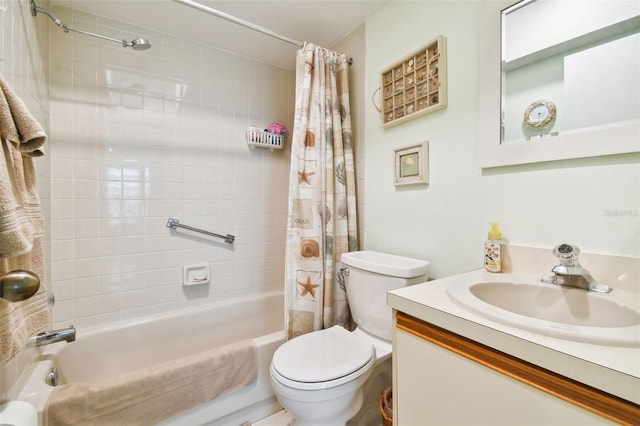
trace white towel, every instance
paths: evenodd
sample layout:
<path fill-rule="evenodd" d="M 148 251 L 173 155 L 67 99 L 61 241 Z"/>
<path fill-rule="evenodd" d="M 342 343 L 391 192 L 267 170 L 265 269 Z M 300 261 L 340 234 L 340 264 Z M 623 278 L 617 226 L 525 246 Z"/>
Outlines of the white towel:
<path fill-rule="evenodd" d="M 9 140 L 23 155 L 31 157 L 38 157 L 44 155 L 43 147 L 46 142 L 47 136 L 42 127 L 29 111 L 24 103 L 13 91 L 8 85 L 4 78 L 0 74 L 0 134 L 3 140 Z"/>
<path fill-rule="evenodd" d="M 32 250 L 33 239 L 43 234 L 43 222 L 37 189 L 33 158 L 44 155 L 42 148 L 46 140 L 46 135 L 40 125 L 28 111 L 23 103 L 9 87 L 0 75 L 0 137 L 2 145 L 2 157 L 0 157 L 0 168 L 0 258 L 7 258 L 24 254 Z"/>
<path fill-rule="evenodd" d="M 16 269 L 25 269 L 33 271 L 41 279 L 41 286 L 37 293 L 26 301 L 13 303 L 0 299 L 0 362 L 6 362 L 15 356 L 23 347 L 29 337 L 47 328 L 49 324 L 49 314 L 44 283 L 44 271 L 42 238 L 43 234 L 43 222 L 37 189 L 33 158 L 45 155 L 42 149 L 47 137 L 41 126 L 29 112 L 24 104 L 9 87 L 4 79 L 0 75 L 0 143 L 2 147 L 0 158 L 0 275 Z"/>

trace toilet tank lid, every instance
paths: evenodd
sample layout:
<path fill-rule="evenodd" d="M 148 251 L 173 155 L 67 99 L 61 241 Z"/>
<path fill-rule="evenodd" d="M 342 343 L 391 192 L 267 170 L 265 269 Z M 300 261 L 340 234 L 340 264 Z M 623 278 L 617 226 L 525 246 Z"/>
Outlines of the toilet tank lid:
<path fill-rule="evenodd" d="M 343 253 L 341 257 L 341 262 L 345 265 L 375 273 L 403 278 L 413 278 L 428 274 L 429 268 L 429 261 L 418 259 L 395 255 L 368 250 L 366 251 L 358 251 Z"/>

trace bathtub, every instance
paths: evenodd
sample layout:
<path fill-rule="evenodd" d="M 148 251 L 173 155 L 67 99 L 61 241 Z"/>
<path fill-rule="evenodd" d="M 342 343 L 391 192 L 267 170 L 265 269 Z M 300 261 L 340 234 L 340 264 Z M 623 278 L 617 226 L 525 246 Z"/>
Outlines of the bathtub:
<path fill-rule="evenodd" d="M 32 404 L 38 409 L 40 424 L 46 402 L 53 389 L 45 380 L 53 367 L 57 368 L 59 385 L 74 382 L 89 382 L 127 373 L 246 339 L 253 339 L 257 347 L 258 361 L 258 377 L 255 382 L 236 391 L 222 396 L 162 422 L 161 425 L 224 425 L 255 421 L 268 416 L 282 409 L 270 387 L 269 368 L 273 352 L 284 342 L 283 319 L 283 293 L 275 292 L 259 297 L 251 296 L 142 318 L 131 321 L 125 321 L 87 330 L 78 329 L 76 342 L 70 343 L 61 342 L 38 348 L 40 356 L 27 374 L 18 399 Z"/>

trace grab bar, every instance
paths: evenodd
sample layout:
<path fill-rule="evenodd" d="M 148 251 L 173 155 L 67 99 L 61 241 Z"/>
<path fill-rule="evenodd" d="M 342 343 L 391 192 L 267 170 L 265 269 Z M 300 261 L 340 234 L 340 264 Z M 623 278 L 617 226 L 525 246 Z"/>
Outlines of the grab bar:
<path fill-rule="evenodd" d="M 225 236 L 211 232 L 185 225 L 179 223 L 179 220 L 173 218 L 169 218 L 166 227 L 167 227 L 173 230 L 177 229 L 178 227 L 190 230 L 196 232 L 205 234 L 211 236 L 224 239 L 225 243 L 233 244 L 236 236 L 228 234 Z"/>

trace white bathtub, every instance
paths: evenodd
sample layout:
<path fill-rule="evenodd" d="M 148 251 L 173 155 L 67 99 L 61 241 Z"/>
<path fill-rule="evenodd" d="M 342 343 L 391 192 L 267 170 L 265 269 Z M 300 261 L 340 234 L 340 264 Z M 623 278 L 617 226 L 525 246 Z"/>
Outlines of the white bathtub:
<path fill-rule="evenodd" d="M 248 297 L 202 306 L 184 309 L 167 314 L 149 316 L 132 321 L 125 321 L 105 327 L 77 331 L 77 341 L 69 344 L 62 342 L 40 348 L 41 357 L 25 380 L 19 399 L 33 404 L 38 409 L 41 425 L 44 406 L 53 388 L 46 383 L 46 377 L 54 366 L 58 371 L 59 383 L 86 382 L 108 378 L 242 340 L 253 339 L 257 347 L 259 368 L 257 381 L 232 393 L 222 396 L 161 423 L 163 425 L 224 425 L 255 421 L 282 410 L 270 386 L 269 367 L 273 353 L 284 341 L 283 320 L 283 293 L 277 292 L 261 297 Z"/>

